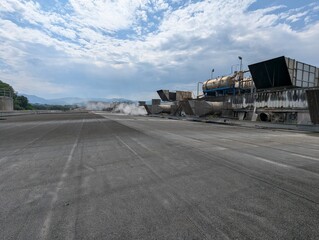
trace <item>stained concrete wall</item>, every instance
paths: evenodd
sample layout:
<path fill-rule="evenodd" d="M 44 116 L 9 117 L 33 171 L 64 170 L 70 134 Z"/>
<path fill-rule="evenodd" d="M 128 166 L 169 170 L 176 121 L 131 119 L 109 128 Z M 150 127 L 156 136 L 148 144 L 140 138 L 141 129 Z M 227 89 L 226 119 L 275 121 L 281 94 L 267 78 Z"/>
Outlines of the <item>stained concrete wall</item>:
<path fill-rule="evenodd" d="M 8 97 L 0 96 L 0 111 L 13 111 L 13 99 L 10 97 Z"/>
<path fill-rule="evenodd" d="M 308 105 L 306 95 L 306 89 L 289 89 L 285 90 L 280 90 L 274 91 L 260 92 L 253 94 L 248 94 L 237 96 L 229 96 L 232 102 L 233 109 L 257 108 L 286 109 L 308 109 Z"/>

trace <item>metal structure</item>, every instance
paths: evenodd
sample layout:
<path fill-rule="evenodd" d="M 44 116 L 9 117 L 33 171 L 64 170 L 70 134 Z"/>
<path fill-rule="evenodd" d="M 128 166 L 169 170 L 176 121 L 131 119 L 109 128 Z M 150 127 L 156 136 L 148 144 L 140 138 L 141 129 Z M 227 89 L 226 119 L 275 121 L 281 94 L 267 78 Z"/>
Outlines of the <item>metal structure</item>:
<path fill-rule="evenodd" d="M 249 65 L 249 70 L 245 71 L 242 70 L 242 57 L 239 56 L 240 64 L 240 71 L 236 71 L 231 75 L 214 78 L 206 81 L 197 83 L 197 99 L 191 99 L 191 93 L 183 91 L 176 91 L 173 96 L 169 90 L 159 90 L 158 93 L 162 100 L 170 105 L 155 102 L 151 105 L 147 106 L 151 114 L 164 113 L 182 116 L 186 115 L 202 117 L 207 115 L 211 115 L 234 118 L 241 120 L 262 121 L 277 123 L 310 125 L 313 124 L 319 124 L 319 69 L 311 65 L 300 62 L 283 56 L 257 63 Z M 199 95 L 199 84 L 202 83 L 203 95 Z M 252 77 L 244 77 L 244 74 L 250 71 Z"/>
<path fill-rule="evenodd" d="M 310 89 L 306 91 L 308 104 L 309 108 L 310 117 L 313 124 L 319 124 L 319 89 Z"/>
<path fill-rule="evenodd" d="M 310 87 L 319 87 L 319 69 L 311 65 L 296 61 L 296 60 L 282 56 L 277 58 L 276 58 L 253 64 L 248 66 L 250 71 L 257 90 L 269 89 L 270 88 L 275 88 Z"/>
<path fill-rule="evenodd" d="M 171 92 L 168 90 L 161 90 L 163 89 L 157 91 L 157 92 L 161 99 L 161 100 L 165 102 L 170 101 L 170 102 L 175 101 L 180 101 L 188 99 L 192 99 L 192 92 L 190 91 L 181 91 Z"/>
<path fill-rule="evenodd" d="M 157 92 L 160 97 L 162 101 L 175 101 L 176 99 L 176 94 L 175 92 L 175 96 L 168 90 L 158 90 Z"/>

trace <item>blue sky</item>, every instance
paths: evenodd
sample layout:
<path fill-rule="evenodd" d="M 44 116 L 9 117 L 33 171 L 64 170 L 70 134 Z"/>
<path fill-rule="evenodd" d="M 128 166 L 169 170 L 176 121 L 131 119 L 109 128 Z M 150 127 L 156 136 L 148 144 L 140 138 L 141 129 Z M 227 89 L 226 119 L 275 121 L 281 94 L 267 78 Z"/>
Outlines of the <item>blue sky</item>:
<path fill-rule="evenodd" d="M 155 91 L 159 89 L 182 90 L 196 90 L 196 82 L 208 80 L 213 67 L 215 76 L 229 74 L 233 65 L 238 64 L 238 56 L 242 56 L 244 67 L 252 63 L 283 55 L 314 65 L 319 66 L 319 2 L 307 0 L 190 0 L 186 1 L 176 0 L 50 0 L 8 0 L 0 2 L 0 79 L 11 84 L 19 92 L 47 98 L 72 97 L 103 97 L 107 98 L 120 97 L 141 100 L 156 97 Z"/>

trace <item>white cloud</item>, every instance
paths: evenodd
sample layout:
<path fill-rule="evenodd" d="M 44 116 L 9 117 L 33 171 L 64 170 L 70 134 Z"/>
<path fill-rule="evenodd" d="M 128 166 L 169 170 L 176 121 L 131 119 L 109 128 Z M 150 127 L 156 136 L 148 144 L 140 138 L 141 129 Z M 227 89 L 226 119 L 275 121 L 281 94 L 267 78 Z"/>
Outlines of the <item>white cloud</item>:
<path fill-rule="evenodd" d="M 12 75 L 6 75 L 7 79 L 12 79 L 16 84 L 20 81 L 14 73 L 25 74 L 31 82 L 38 83 L 46 71 L 29 67 L 37 64 L 49 72 L 52 67 L 60 66 L 72 72 L 66 77 L 85 77 L 77 73 L 91 74 L 91 81 L 96 82 L 95 77 L 104 79 L 105 86 L 115 79 L 118 83 L 140 81 L 144 83 L 143 87 L 150 89 L 161 84 L 168 87 L 172 85 L 166 79 L 172 79 L 182 86 L 194 83 L 207 75 L 212 65 L 222 74 L 226 72 L 238 55 L 243 55 L 246 61 L 255 61 L 279 55 L 288 55 L 296 58 L 300 57 L 314 61 L 310 63 L 319 65 L 314 53 L 319 51 L 317 43 L 319 29 L 318 19 L 307 13 L 316 11 L 318 4 L 295 9 L 279 5 L 248 12 L 248 9 L 256 0 L 223 0 L 190 2 L 157 0 L 121 0 L 117 1 L 105 0 L 70 0 L 68 4 L 58 6 L 49 10 L 34 1 L 8 0 L 0 4 L 0 41 L 4 44 L 0 46 L 0 60 L 8 66 L 7 74 L 11 71 Z M 57 94 L 61 90 L 54 84 L 54 76 L 49 76 L 44 87 L 52 87 Z M 298 22 L 303 19 L 306 25 L 294 30 L 291 24 Z M 74 70 L 73 65 L 87 66 L 83 69 Z M 15 13 L 15 21 L 5 15 L 10 13 Z M 184 4 L 173 8 L 169 2 Z M 27 85 L 18 84 L 20 90 Z M 74 89 L 66 84 L 66 90 Z M 94 68 L 96 72 L 86 70 Z"/>
<path fill-rule="evenodd" d="M 309 12 L 307 11 L 303 12 L 300 12 L 296 14 L 292 15 L 288 17 L 287 18 L 288 21 L 295 22 L 299 20 L 303 17 L 307 15 Z"/>
<path fill-rule="evenodd" d="M 114 31 L 122 29 L 126 29 L 132 26 L 136 16 L 135 15 L 136 10 L 142 5 L 142 1 L 127 0 L 119 0 L 115 1 L 107 0 L 97 0 L 93 1 L 81 0 L 70 0 L 70 4 L 74 10 L 75 14 L 72 18 L 73 21 L 80 25 L 96 28 L 107 31 Z"/>
<path fill-rule="evenodd" d="M 14 6 L 12 6 L 12 3 L 7 1 L 3 1 L 1 2 L 0 3 L 0 12 L 14 12 L 15 10 Z"/>
<path fill-rule="evenodd" d="M 14 86 L 15 91 L 19 92 L 20 93 L 41 95 L 47 97 L 61 94 L 65 94 L 71 90 L 70 87 L 53 83 L 44 79 L 40 79 L 35 77 L 29 76 L 28 77 L 29 73 L 20 72 L 15 74 L 15 78 L 12 78 L 11 74 L 3 72 L 0 71 L 1 75 L 1 80 L 2 80 L 8 83 L 13 86 Z M 42 94 L 45 93 L 45 95 Z"/>

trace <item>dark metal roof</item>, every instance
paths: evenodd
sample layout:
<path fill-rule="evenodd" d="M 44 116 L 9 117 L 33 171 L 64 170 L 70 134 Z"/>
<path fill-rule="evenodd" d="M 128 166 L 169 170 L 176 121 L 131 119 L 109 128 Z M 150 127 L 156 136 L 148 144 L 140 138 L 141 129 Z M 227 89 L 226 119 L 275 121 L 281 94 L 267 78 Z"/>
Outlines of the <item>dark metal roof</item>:
<path fill-rule="evenodd" d="M 169 90 L 158 90 L 157 92 L 160 97 L 162 101 L 169 101 Z"/>
<path fill-rule="evenodd" d="M 168 90 L 158 90 L 157 92 L 160 97 L 162 101 L 176 101 L 176 92 L 171 92 Z"/>
<path fill-rule="evenodd" d="M 281 55 L 281 57 L 276 58 L 261 62 L 253 64 L 248 66 L 254 82 L 257 89 L 261 89 L 281 87 L 287 87 L 292 86 L 292 82 L 288 70 L 285 57 Z"/>

